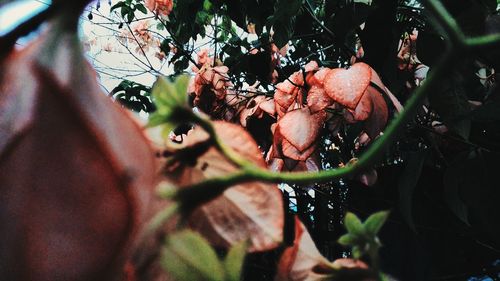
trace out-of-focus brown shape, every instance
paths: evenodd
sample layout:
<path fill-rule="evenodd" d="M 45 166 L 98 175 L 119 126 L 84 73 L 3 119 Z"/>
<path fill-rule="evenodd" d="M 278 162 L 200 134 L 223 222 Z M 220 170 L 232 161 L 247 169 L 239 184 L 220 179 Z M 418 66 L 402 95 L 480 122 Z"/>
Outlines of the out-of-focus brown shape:
<path fill-rule="evenodd" d="M 355 260 L 348 258 L 342 258 L 331 262 L 321 255 L 306 228 L 296 216 L 295 221 L 295 239 L 293 245 L 285 249 L 279 261 L 276 275 L 274 281 L 319 281 L 323 280 L 352 281 L 364 281 L 375 280 L 375 273 L 363 262 L 359 260 Z"/>
<path fill-rule="evenodd" d="M 259 182 L 252 182 L 237 185 L 228 189 L 220 196 L 196 209 L 188 218 L 188 223 L 191 228 L 199 232 L 215 246 L 227 248 L 237 243 L 249 239 L 249 251 L 265 251 L 276 247 L 282 242 L 284 218 L 282 196 L 280 191 L 276 185 Z M 166 167 L 169 180 L 179 186 L 184 186 L 200 182 L 210 178 L 225 176 L 234 172 L 239 169 L 214 147 L 210 147 L 207 151 L 202 153 L 197 159 L 189 159 L 192 163 L 183 163 L 182 159 Z M 217 135 L 243 158 L 262 168 L 266 167 L 262 154 L 252 138 L 241 126 L 221 121 L 214 122 Z M 208 139 L 208 135 L 200 128 L 195 128 L 184 140 L 183 147 L 193 147 L 202 143 Z"/>
<path fill-rule="evenodd" d="M 319 273 L 315 273 L 314 269 L 318 267 L 326 267 L 329 262 L 325 257 L 323 257 L 316 247 L 310 235 L 305 227 L 296 216 L 295 223 L 295 239 L 293 245 L 285 249 L 279 261 L 275 281 L 305 281 L 320 280 L 328 276 Z"/>
<path fill-rule="evenodd" d="M 53 27 L 49 32 L 23 50 L 11 53 L 1 64 L 0 89 L 0 229 L 0 280 L 22 280 L 116 280 L 120 278 L 125 257 L 141 224 L 151 195 L 154 182 L 155 164 L 152 152 L 140 129 L 117 104 L 113 103 L 102 91 L 96 79 L 96 75 L 80 53 L 76 35 L 61 32 Z"/>

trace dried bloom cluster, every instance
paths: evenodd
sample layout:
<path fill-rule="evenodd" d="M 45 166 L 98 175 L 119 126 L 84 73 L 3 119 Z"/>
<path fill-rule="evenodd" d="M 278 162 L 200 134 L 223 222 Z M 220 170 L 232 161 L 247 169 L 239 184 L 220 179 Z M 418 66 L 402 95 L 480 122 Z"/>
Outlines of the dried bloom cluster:
<path fill-rule="evenodd" d="M 411 34 L 405 33 L 403 39 L 399 43 L 399 49 L 397 57 L 398 59 L 398 68 L 401 70 L 406 70 L 406 69 L 410 70 L 414 68 L 419 62 L 416 55 L 416 41 L 419 32 L 415 31 Z"/>
<path fill-rule="evenodd" d="M 190 86 L 189 93 L 194 96 L 194 105 L 201 109 L 203 111 L 208 113 L 224 104 L 229 88 L 233 86 L 228 77 L 228 67 L 223 65 L 213 66 L 213 59 L 208 56 L 209 49 L 203 49 L 198 54 L 197 66 L 193 66 L 192 70 L 196 73 L 195 77 Z"/>
<path fill-rule="evenodd" d="M 413 89 L 421 84 L 424 79 L 426 78 L 429 67 L 421 63 L 417 56 L 417 47 L 418 31 L 414 30 L 411 34 L 405 33 L 403 39 L 399 43 L 399 49 L 397 57 L 398 61 L 398 66 L 399 70 L 412 72 L 414 80 L 407 83 L 407 87 L 410 89 Z"/>
<path fill-rule="evenodd" d="M 173 8 L 173 0 L 145 0 L 145 5 L 147 9 L 154 13 L 157 13 L 162 16 L 168 16 L 171 12 Z"/>
<path fill-rule="evenodd" d="M 142 54 L 142 51 L 147 52 L 151 47 L 159 50 L 160 43 L 161 43 L 159 39 L 153 36 L 149 29 L 151 26 L 151 22 L 148 20 L 143 20 L 135 23 L 131 25 L 130 30 L 123 28 L 118 38 L 123 45 L 129 43 L 135 45 L 137 45 L 134 52 Z"/>
<path fill-rule="evenodd" d="M 388 108 L 384 96 L 392 100 L 391 94 L 387 90 L 374 70 L 365 63 L 356 63 L 350 69 L 335 68 L 337 69 L 319 68 L 316 62 L 310 62 L 300 71 L 294 73 L 285 81 L 277 85 L 274 97 L 278 121 L 273 128 L 274 132 L 273 145 L 267 156 L 268 163 L 275 170 L 318 170 L 319 165 L 317 159 L 317 142 L 321 129 L 325 126 L 334 133 L 342 122 L 351 123 L 364 122 L 364 131 L 360 137 L 365 143 L 378 136 L 385 126 L 388 118 Z"/>
<path fill-rule="evenodd" d="M 233 86 L 228 77 L 228 67 L 221 65 L 213 67 L 214 61 L 208 54 L 208 50 L 201 50 L 198 55 L 197 65 L 192 68 L 197 73 L 191 84 L 190 94 L 194 97 L 194 106 L 216 118 L 222 118 L 239 122 L 243 127 L 247 127 L 249 118 L 260 119 L 266 115 L 277 120 L 271 127 L 272 143 L 266 158 L 269 166 L 276 170 L 305 171 L 315 171 L 320 169 L 317 140 L 325 127 L 335 135 L 341 124 L 363 122 L 363 131 L 358 138 L 361 145 L 365 144 L 377 137 L 385 127 L 390 113 L 385 99 L 392 101 L 396 109 L 400 110 L 400 105 L 383 84 L 377 73 L 365 63 L 355 63 L 348 69 L 339 68 L 333 69 L 321 67 L 313 60 L 282 82 L 278 83 L 273 97 L 262 95 L 252 87 L 248 88 L 247 94 L 237 95 L 230 90 Z M 219 114 L 218 110 L 224 108 L 232 114 L 226 115 Z"/>

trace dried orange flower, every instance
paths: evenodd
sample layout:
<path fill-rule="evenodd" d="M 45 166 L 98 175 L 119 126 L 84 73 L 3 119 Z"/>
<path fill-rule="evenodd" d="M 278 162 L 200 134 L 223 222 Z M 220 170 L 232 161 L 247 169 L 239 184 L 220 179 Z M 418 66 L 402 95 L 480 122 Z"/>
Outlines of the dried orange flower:
<path fill-rule="evenodd" d="M 171 12 L 173 8 L 173 0 L 145 0 L 145 5 L 147 9 L 154 13 L 158 13 L 160 15 L 164 16 L 168 16 Z"/>

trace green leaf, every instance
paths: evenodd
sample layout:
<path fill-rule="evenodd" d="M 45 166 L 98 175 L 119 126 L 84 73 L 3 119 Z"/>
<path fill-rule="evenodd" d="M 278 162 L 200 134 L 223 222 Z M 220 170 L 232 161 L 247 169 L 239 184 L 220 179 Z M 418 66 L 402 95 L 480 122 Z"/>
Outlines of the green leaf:
<path fill-rule="evenodd" d="M 122 18 L 125 18 L 126 16 L 129 12 L 130 11 L 131 11 L 130 7 L 126 6 L 122 6 L 120 11 Z"/>
<path fill-rule="evenodd" d="M 165 41 L 164 39 L 160 45 L 160 50 L 166 54 L 169 54 L 170 50 L 170 46 L 171 40 L 169 39 L 165 39 Z"/>
<path fill-rule="evenodd" d="M 159 77 L 153 86 L 152 93 L 155 100 L 155 104 L 157 105 L 159 112 L 170 112 L 174 107 L 181 106 L 187 106 L 187 89 L 189 82 L 189 76 L 185 75 L 180 75 L 172 82 L 164 77 Z"/>
<path fill-rule="evenodd" d="M 110 12 L 111 12 L 116 9 L 122 7 L 126 6 L 126 3 L 122 1 L 114 5 L 110 8 Z"/>
<path fill-rule="evenodd" d="M 353 258 L 358 259 L 362 257 L 363 256 L 363 252 L 359 246 L 354 246 L 351 250 Z"/>
<path fill-rule="evenodd" d="M 388 211 L 381 211 L 376 213 L 369 216 L 364 223 L 365 234 L 366 233 L 371 236 L 375 237 L 382 227 L 386 221 L 388 217 L 390 212 Z"/>
<path fill-rule="evenodd" d="M 210 11 L 213 5 L 211 1 L 209 0 L 205 0 L 203 4 L 203 9 L 208 12 L 209 11 Z"/>
<path fill-rule="evenodd" d="M 241 280 L 241 274 L 243 266 L 244 261 L 248 247 L 248 242 L 244 241 L 234 245 L 229 251 L 224 261 L 224 265 L 226 273 L 226 281 L 237 281 Z"/>
<path fill-rule="evenodd" d="M 359 240 L 359 238 L 354 235 L 349 234 L 345 234 L 338 239 L 338 243 L 344 246 L 353 246 L 357 244 Z"/>
<path fill-rule="evenodd" d="M 145 6 L 141 3 L 140 3 L 136 5 L 135 4 L 135 8 L 145 14 L 147 14 L 147 10 Z"/>
<path fill-rule="evenodd" d="M 157 109 L 149 118 L 148 127 L 154 127 L 160 125 L 164 125 L 164 133 L 168 135 L 171 129 L 177 124 L 178 120 L 177 116 L 174 116 L 175 109 L 182 107 L 188 107 L 187 94 L 187 89 L 190 78 L 186 75 L 180 75 L 173 82 L 164 77 L 159 77 L 153 86 L 152 93 L 153 101 Z"/>
<path fill-rule="evenodd" d="M 224 281 L 224 272 L 223 267 L 214 250 L 205 239 L 195 232 L 189 231 L 183 231 L 172 235 L 168 238 L 165 246 L 162 252 L 162 256 L 161 263 L 163 267 L 179 280 L 202 281 Z"/>
<path fill-rule="evenodd" d="M 182 72 L 189 67 L 189 59 L 188 61 L 187 57 L 183 57 L 183 58 L 177 61 L 174 65 L 174 71 L 178 72 L 176 73 L 180 73 Z"/>
<path fill-rule="evenodd" d="M 362 236 L 364 232 L 364 228 L 362 223 L 358 217 L 354 214 L 350 212 L 347 212 L 344 220 L 344 224 L 349 234 L 352 234 L 356 236 Z"/>
<path fill-rule="evenodd" d="M 177 78 L 175 82 L 175 90 L 176 88 L 175 98 L 179 104 L 183 104 L 183 103 L 187 102 L 187 90 L 189 85 L 190 77 L 187 75 L 182 75 L 178 77 Z"/>

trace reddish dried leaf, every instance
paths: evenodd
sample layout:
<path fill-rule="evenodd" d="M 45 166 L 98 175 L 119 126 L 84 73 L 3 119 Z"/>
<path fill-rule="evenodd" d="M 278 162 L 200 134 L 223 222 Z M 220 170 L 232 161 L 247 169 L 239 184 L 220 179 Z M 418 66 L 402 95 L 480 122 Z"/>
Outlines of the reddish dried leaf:
<path fill-rule="evenodd" d="M 201 233 L 215 246 L 227 248 L 246 239 L 250 239 L 250 251 L 263 251 L 277 247 L 282 239 L 284 218 L 281 194 L 276 185 L 259 182 L 253 182 L 237 185 L 227 190 L 219 197 L 195 210 L 189 218 L 189 225 Z M 210 149 L 198 158 L 194 167 L 185 164 L 178 173 L 170 176 L 173 182 L 181 186 L 196 183 L 206 179 L 226 175 L 236 171 L 236 167 L 214 148 Z M 241 127 L 233 124 L 219 121 L 214 123 L 217 132 L 224 142 L 247 160 L 265 169 L 266 166 L 259 148 L 249 134 Z M 191 146 L 206 140 L 208 136 L 202 129 L 198 128 L 185 138 L 185 146 Z"/>
<path fill-rule="evenodd" d="M 78 52 L 77 39 L 70 35 L 60 33 L 56 40 L 49 34 L 44 35 L 45 41 L 36 41 L 28 48 L 7 58 L 2 65 L 3 72 L 0 88 L 0 113 L 0 138 L 5 141 L 0 148 L 0 226 L 3 230 L 0 235 L 0 245 L 2 249 L 0 275 L 7 280 L 115 280 L 121 278 L 120 273 L 125 257 L 145 215 L 155 178 L 155 164 L 152 151 L 138 126 L 125 113 L 102 92 L 95 75 Z"/>
<path fill-rule="evenodd" d="M 308 81 L 309 85 L 312 86 L 314 85 L 315 86 L 323 87 L 326 75 L 332 70 L 328 68 L 322 68 L 312 75 Z"/>
<path fill-rule="evenodd" d="M 355 110 L 350 110 L 353 115 L 355 120 L 358 121 L 363 121 L 365 120 L 371 115 L 372 111 L 372 97 L 371 95 L 367 93 L 368 91 L 363 94 L 363 95 L 357 106 L 356 106 Z"/>
<path fill-rule="evenodd" d="M 269 161 L 268 166 L 271 171 L 280 172 L 282 171 L 284 166 L 284 162 L 283 159 L 277 158 L 273 158 Z"/>
<path fill-rule="evenodd" d="M 311 114 L 308 108 L 303 108 L 287 112 L 278 122 L 281 135 L 300 151 L 303 151 L 307 149 L 316 141 L 321 127 L 323 126 L 324 118 L 323 114 Z"/>
<path fill-rule="evenodd" d="M 316 145 L 312 145 L 308 148 L 306 150 L 302 151 L 296 150 L 298 149 L 285 139 L 283 139 L 282 144 L 282 150 L 283 156 L 296 160 L 301 161 L 305 161 L 316 149 Z"/>
<path fill-rule="evenodd" d="M 317 151 L 314 152 L 309 158 L 304 161 L 299 161 L 293 169 L 292 171 L 297 172 L 301 172 L 305 171 L 312 172 L 317 172 L 321 169 L 319 167 L 320 165 Z"/>
<path fill-rule="evenodd" d="M 307 63 L 304 67 L 304 71 L 306 72 L 310 72 L 318 70 L 319 67 L 317 62 L 315 61 L 311 61 Z"/>
<path fill-rule="evenodd" d="M 307 102 L 308 106 L 310 109 L 311 113 L 315 113 L 324 109 L 329 106 L 333 104 L 333 100 L 327 95 L 326 94 L 323 88 L 316 86 L 312 86 L 309 91 L 307 97 Z"/>
<path fill-rule="evenodd" d="M 335 267 L 351 269 L 353 268 L 368 269 L 368 266 L 362 261 L 349 258 L 339 258 L 341 259 L 337 259 L 331 264 Z"/>
<path fill-rule="evenodd" d="M 265 112 L 269 114 L 270 116 L 274 116 L 276 113 L 276 109 L 274 99 L 269 99 L 260 103 L 259 107 Z"/>
<path fill-rule="evenodd" d="M 376 182 L 378 178 L 378 175 L 376 170 L 374 169 L 370 169 L 357 177 L 360 182 L 367 186 L 373 186 Z"/>
<path fill-rule="evenodd" d="M 355 109 L 356 108 L 371 80 L 371 67 L 364 63 L 357 63 L 347 70 L 342 68 L 333 69 L 325 76 L 324 85 L 326 93 L 334 100 L 343 105 L 351 109 Z"/>
<path fill-rule="evenodd" d="M 367 91 L 366 97 L 367 96 L 370 98 L 372 107 L 370 116 L 366 120 L 364 126 L 365 131 L 372 140 L 376 138 L 383 130 L 387 124 L 388 116 L 388 108 L 385 100 L 382 96 L 378 91 L 371 87 Z"/>
<path fill-rule="evenodd" d="M 325 275 L 318 274 L 313 271 L 314 268 L 319 266 L 322 267 L 329 263 L 318 251 L 310 235 L 305 227 L 296 216 L 295 223 L 295 238 L 293 246 L 287 248 L 283 253 L 278 264 L 277 274 L 274 281 L 302 281 L 309 280 L 307 281 L 319 280 L 326 277 Z"/>

